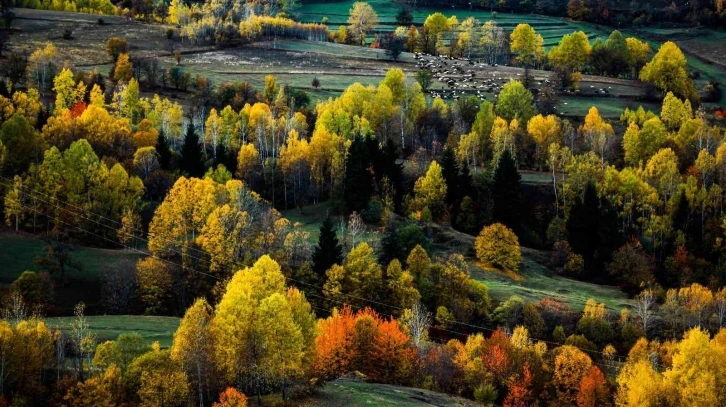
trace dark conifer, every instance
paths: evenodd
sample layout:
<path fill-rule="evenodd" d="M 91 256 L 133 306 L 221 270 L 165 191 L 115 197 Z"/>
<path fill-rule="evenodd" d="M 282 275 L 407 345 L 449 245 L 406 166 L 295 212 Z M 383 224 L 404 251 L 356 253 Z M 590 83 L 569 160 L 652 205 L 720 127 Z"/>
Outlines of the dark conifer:
<path fill-rule="evenodd" d="M 205 172 L 205 166 L 203 160 L 201 149 L 199 145 L 199 139 L 192 125 L 189 125 L 181 152 L 181 156 L 180 169 L 190 177 L 201 177 Z"/>
<path fill-rule="evenodd" d="M 324 279 L 326 271 L 335 264 L 342 264 L 343 260 L 343 249 L 340 244 L 334 229 L 334 223 L 327 217 L 321 226 L 318 244 L 315 248 L 313 255 L 313 269 L 317 275 Z"/>

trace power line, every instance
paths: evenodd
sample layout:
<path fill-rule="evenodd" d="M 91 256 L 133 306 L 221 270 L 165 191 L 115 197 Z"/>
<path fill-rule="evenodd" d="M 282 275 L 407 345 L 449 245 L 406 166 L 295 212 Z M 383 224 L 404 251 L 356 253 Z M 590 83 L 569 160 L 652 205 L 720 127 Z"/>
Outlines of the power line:
<path fill-rule="evenodd" d="M 171 265 L 192 271 L 201 275 L 220 281 L 226 281 L 221 277 L 170 261 L 151 253 L 131 247 L 125 244 L 87 230 L 46 213 L 43 215 L 85 233 L 123 247 L 127 249 L 159 260 Z M 386 307 L 397 310 L 404 310 L 405 308 L 367 298 L 357 296 L 345 293 L 337 293 L 346 297 Z M 494 333 L 498 330 L 482 326 L 459 321 L 452 319 L 442 319 L 442 321 L 478 330 Z M 364 309 L 362 307 L 312 293 L 308 293 L 307 295 L 360 309 Z M 58 203 L 55 204 L 56 209 L 60 209 L 96 223 L 100 226 L 105 227 L 118 232 L 118 230 L 88 218 L 76 212 L 66 209 L 62 209 Z M 303 285 L 319 289 L 325 292 L 325 288 L 282 275 L 285 279 Z M 557 347 L 564 344 L 533 337 L 529 339 Z M 605 355 L 605 353 L 600 351 L 582 348 L 573 345 L 569 345 L 585 352 Z M 437 326 L 436 329 L 458 335 L 468 337 L 468 335 L 460 332 L 446 329 Z M 211 263 L 207 260 L 192 256 L 187 254 L 188 257 L 197 261 Z M 35 210 L 20 202 L 19 205 L 28 210 Z M 378 314 L 395 318 L 393 315 L 376 311 Z M 212 256 L 211 254 L 201 249 L 197 249 L 198 252 Z M 100 215 L 94 214 L 102 218 L 110 220 L 118 224 L 118 222 Z M 132 234 L 132 236 L 148 243 L 148 240 L 136 236 Z M 95 214 L 91 211 L 80 208 L 83 212 Z M 183 255 L 180 251 L 171 251 L 176 254 Z M 58 202 L 64 202 L 62 199 L 54 198 Z M 41 201 L 52 205 L 50 202 L 40 199 Z M 236 272 L 226 267 L 227 271 Z M 5 183 L 1 183 L 7 186 L 12 186 Z M 7 179 L 1 175 L 0 178 Z"/>

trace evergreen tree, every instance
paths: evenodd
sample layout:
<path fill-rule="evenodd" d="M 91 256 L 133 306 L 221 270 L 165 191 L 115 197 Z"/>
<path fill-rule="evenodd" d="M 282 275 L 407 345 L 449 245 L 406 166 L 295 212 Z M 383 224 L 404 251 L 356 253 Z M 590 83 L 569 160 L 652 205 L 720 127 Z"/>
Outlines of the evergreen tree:
<path fill-rule="evenodd" d="M 359 212 L 367 208 L 368 203 L 373 193 L 373 175 L 371 172 L 371 162 L 368 148 L 365 141 L 357 135 L 352 142 L 348 153 L 345 172 L 344 193 L 344 201 L 349 212 L 357 211 Z"/>
<path fill-rule="evenodd" d="M 589 183 L 586 187 L 582 198 L 577 197 L 568 217 L 566 223 L 568 241 L 574 252 L 583 256 L 587 269 L 591 267 L 595 252 L 599 244 L 599 235 L 598 230 L 600 214 L 599 203 L 597 192 L 593 183 Z"/>
<path fill-rule="evenodd" d="M 180 169 L 191 177 L 201 177 L 205 172 L 205 167 L 199 143 L 198 135 L 196 134 L 192 125 L 189 125 L 181 151 L 181 158 Z"/>
<path fill-rule="evenodd" d="M 449 205 L 455 204 L 459 199 L 462 192 L 459 187 L 460 173 L 459 165 L 453 150 L 448 145 L 444 150 L 441 162 L 442 170 L 442 174 L 447 186 L 446 203 Z"/>
<path fill-rule="evenodd" d="M 468 195 L 475 199 L 477 191 L 474 187 L 473 177 L 470 170 L 468 163 L 464 161 L 461 166 L 458 179 L 458 187 L 461 191 L 460 192 L 461 195 Z"/>
<path fill-rule="evenodd" d="M 688 227 L 688 219 L 690 211 L 690 208 L 685 192 L 681 192 L 676 209 L 672 218 L 672 226 L 674 230 L 686 231 Z"/>
<path fill-rule="evenodd" d="M 403 178 L 403 164 L 397 162 L 399 158 L 399 153 L 397 145 L 393 140 L 389 138 L 381 151 L 381 163 L 383 175 L 387 178 L 394 192 L 394 209 L 396 212 L 400 212 L 401 204 L 403 199 L 404 189 L 402 184 Z"/>
<path fill-rule="evenodd" d="M 505 150 L 497 165 L 492 182 L 491 190 L 493 205 L 493 222 L 501 223 L 514 230 L 515 232 L 520 230 L 520 219 L 522 219 L 520 199 L 520 184 L 521 178 L 514 161 L 509 151 Z"/>
<path fill-rule="evenodd" d="M 156 150 L 159 156 L 159 162 L 161 169 L 165 170 L 169 170 L 170 168 L 172 153 L 169 146 L 168 141 L 163 131 L 160 131 L 157 139 Z"/>
<path fill-rule="evenodd" d="M 313 270 L 323 281 L 325 276 L 326 271 L 336 264 L 341 265 L 344 258 L 343 253 L 343 249 L 338 239 L 334 229 L 334 225 L 330 218 L 326 218 L 321 226 L 318 244 L 315 248 L 313 255 Z"/>

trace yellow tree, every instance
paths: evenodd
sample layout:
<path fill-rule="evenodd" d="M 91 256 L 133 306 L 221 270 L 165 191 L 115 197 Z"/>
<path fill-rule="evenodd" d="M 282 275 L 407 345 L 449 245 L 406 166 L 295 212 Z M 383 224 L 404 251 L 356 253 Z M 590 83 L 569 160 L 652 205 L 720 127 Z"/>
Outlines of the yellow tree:
<path fill-rule="evenodd" d="M 228 284 L 224 295 L 216 308 L 212 326 L 215 339 L 215 354 L 217 362 L 226 380 L 231 382 L 244 377 L 251 381 L 248 385 L 256 389 L 259 398 L 263 377 L 277 379 L 284 386 L 289 376 L 301 372 L 305 341 L 302 334 L 303 330 L 285 296 L 285 279 L 278 264 L 265 254 L 251 267 L 237 272 Z"/>
<path fill-rule="evenodd" d="M 367 3 L 363 2 L 356 2 L 350 10 L 350 15 L 348 19 L 349 28 L 348 31 L 351 36 L 357 39 L 359 44 L 364 44 L 366 35 L 369 32 L 378 24 L 378 16 L 374 9 Z"/>
<path fill-rule="evenodd" d="M 114 68 L 113 77 L 116 81 L 123 82 L 128 82 L 133 76 L 133 67 L 128 54 L 124 53 L 119 55 Z"/>
<path fill-rule="evenodd" d="M 553 381 L 555 387 L 557 400 L 557 405 L 565 407 L 577 405 L 577 397 L 582 379 L 588 372 L 593 363 L 589 356 L 574 346 L 564 345 L 556 350 Z"/>
<path fill-rule="evenodd" d="M 208 394 L 209 379 L 214 372 L 213 361 L 214 340 L 210 326 L 213 316 L 213 309 L 203 298 L 197 300 L 186 312 L 182 319 L 179 327 L 175 332 L 170 354 L 171 359 L 182 364 L 186 368 L 187 374 L 192 383 L 197 382 L 197 396 L 200 407 L 204 407 L 205 393 Z"/>
<path fill-rule="evenodd" d="M 588 61 L 591 49 L 587 35 L 582 30 L 574 33 L 564 35 L 559 44 L 551 49 L 548 55 L 549 60 L 553 65 L 569 69 L 573 71 L 581 71 L 584 66 Z"/>
<path fill-rule="evenodd" d="M 521 251 L 517 236 L 509 229 L 505 226 L 499 223 L 494 224 L 484 227 L 475 241 L 475 249 L 477 254 L 477 258 L 482 262 L 497 268 L 503 269 L 508 271 L 517 272 L 521 261 Z"/>
<path fill-rule="evenodd" d="M 511 35 L 510 44 L 511 51 L 518 54 L 517 57 L 517 61 L 525 66 L 534 64 L 540 60 L 544 53 L 543 43 L 544 43 L 542 36 L 535 31 L 529 24 L 518 24 L 515 28 Z"/>
<path fill-rule="evenodd" d="M 210 145 L 213 151 L 213 155 L 216 160 L 216 153 L 222 133 L 223 129 L 223 124 L 222 120 L 218 114 L 216 109 L 212 108 L 206 121 L 204 130 L 205 132 L 204 145 L 206 150 L 207 145 Z"/>
<path fill-rule="evenodd" d="M 82 101 L 85 94 L 86 87 L 84 83 L 80 80 L 77 85 L 73 75 L 70 69 L 64 68 L 54 79 L 54 85 L 53 89 L 56 93 L 55 109 L 69 109 L 80 101 Z"/>
<path fill-rule="evenodd" d="M 438 220 L 443 213 L 447 190 L 447 186 L 442 174 L 442 168 L 436 161 L 432 161 L 430 164 L 426 174 L 418 179 L 414 186 L 414 205 L 415 209 L 420 210 L 428 209 L 431 213 L 433 220 Z"/>
<path fill-rule="evenodd" d="M 597 108 L 592 106 L 586 116 L 584 124 L 580 126 L 579 131 L 582 136 L 587 140 L 592 151 L 599 152 L 602 166 L 604 169 L 605 155 L 614 137 L 614 131 L 611 125 L 603 120 Z"/>
<path fill-rule="evenodd" d="M 536 144 L 536 160 L 539 166 L 541 164 L 541 151 L 547 151 L 551 143 L 560 144 L 561 138 L 561 133 L 559 121 L 555 115 L 544 116 L 540 114 L 535 116 L 528 122 L 527 127 L 528 134 L 533 138 Z"/>
<path fill-rule="evenodd" d="M 667 41 L 660 48 L 654 57 L 644 66 L 639 75 L 639 79 L 651 83 L 664 92 L 673 92 L 676 96 L 694 101 L 699 101 L 698 93 L 692 81 L 687 72 L 687 59 L 677 45 L 673 42 Z"/>

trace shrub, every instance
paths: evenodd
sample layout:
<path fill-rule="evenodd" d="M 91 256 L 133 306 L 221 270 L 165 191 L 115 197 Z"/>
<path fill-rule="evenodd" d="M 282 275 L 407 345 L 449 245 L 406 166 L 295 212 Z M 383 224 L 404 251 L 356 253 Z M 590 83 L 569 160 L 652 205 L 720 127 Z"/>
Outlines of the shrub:
<path fill-rule="evenodd" d="M 584 268 L 584 260 L 582 256 L 578 254 L 572 252 L 567 255 L 567 261 L 564 267 L 566 273 L 571 276 L 578 276 L 583 272 Z"/>
<path fill-rule="evenodd" d="M 516 272 L 521 262 L 521 252 L 517 236 L 509 229 L 500 223 L 496 223 L 483 228 L 481 232 L 474 242 L 478 260 L 497 268 Z"/>
<path fill-rule="evenodd" d="M 380 200 L 373 199 L 368 202 L 368 207 L 361 212 L 361 216 L 366 223 L 375 224 L 379 224 L 382 218 L 384 209 L 383 204 Z"/>
<path fill-rule="evenodd" d="M 170 28 L 169 27 L 166 31 L 166 35 L 167 39 L 172 39 L 174 35 L 174 29 Z"/>
<path fill-rule="evenodd" d="M 474 397 L 476 401 L 482 403 L 486 405 L 492 405 L 497 399 L 498 395 L 497 391 L 493 385 L 489 384 L 483 384 L 475 389 L 474 393 Z"/>
<path fill-rule="evenodd" d="M 73 31 L 70 29 L 65 29 L 63 33 L 62 38 L 66 40 L 70 40 L 73 39 Z"/>

